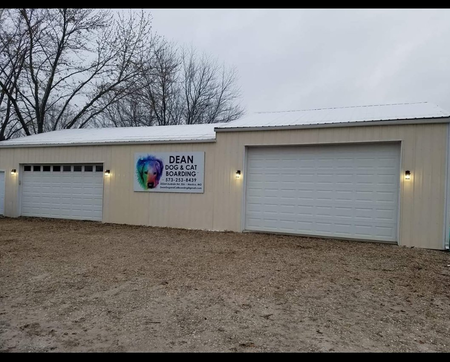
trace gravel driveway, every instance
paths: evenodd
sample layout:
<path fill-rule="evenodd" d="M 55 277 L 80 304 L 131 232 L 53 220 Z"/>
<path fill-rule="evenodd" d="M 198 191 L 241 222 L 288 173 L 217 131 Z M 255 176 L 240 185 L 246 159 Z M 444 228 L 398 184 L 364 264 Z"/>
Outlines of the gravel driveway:
<path fill-rule="evenodd" d="M 391 245 L 248 233 L 214 232 L 118 225 L 73 221 L 24 218 L 0 218 L 0 351 L 214 351 L 450 351 L 450 256 L 449 252 L 407 248 Z"/>

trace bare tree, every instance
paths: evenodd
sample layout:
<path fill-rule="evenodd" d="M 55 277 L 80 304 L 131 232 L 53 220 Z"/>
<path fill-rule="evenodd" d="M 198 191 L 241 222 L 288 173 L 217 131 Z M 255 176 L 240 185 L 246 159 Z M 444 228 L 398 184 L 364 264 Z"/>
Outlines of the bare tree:
<path fill-rule="evenodd" d="M 105 111 L 96 118 L 96 125 L 99 127 L 135 127 L 148 126 L 153 125 L 148 121 L 152 119 L 151 110 L 143 104 L 142 99 L 137 96 L 138 90 L 135 90 L 134 95 L 128 95 L 105 109 Z M 104 102 L 109 102 L 108 97 L 107 97 L 101 101 Z"/>
<path fill-rule="evenodd" d="M 238 105 L 234 103 L 239 98 L 239 90 L 235 87 L 236 77 L 235 70 L 227 71 L 224 66 L 220 67 L 213 61 L 204 56 L 199 58 L 194 50 L 192 50 L 182 52 L 183 76 L 184 110 L 183 109 L 185 124 L 196 124 L 209 123 L 228 122 L 239 118 L 243 113 L 243 109 Z"/>
<path fill-rule="evenodd" d="M 127 96 L 103 113 L 98 122 L 100 126 L 110 126 L 111 124 L 116 127 L 125 126 L 144 126 L 182 124 L 181 90 L 179 82 L 179 72 L 181 63 L 178 57 L 174 46 L 163 39 L 159 37 L 154 39 L 154 45 L 152 53 L 147 54 L 145 65 L 139 78 L 133 84 L 129 84 L 128 88 L 129 92 Z M 102 102 L 108 102 L 107 97 Z"/>
<path fill-rule="evenodd" d="M 180 124 L 183 122 L 182 117 L 181 106 L 182 100 L 180 99 L 181 91 L 179 85 L 179 72 L 181 63 L 177 56 L 177 53 L 173 45 L 161 40 L 153 55 L 148 61 L 146 70 L 142 77 L 141 87 L 139 92 L 140 98 L 151 110 L 151 125 L 167 125 Z"/>
<path fill-rule="evenodd" d="M 126 17 L 114 18 L 109 10 L 79 9 L 4 9 L 1 17 L 11 20 L 0 22 L 1 33 L 8 45 L 1 63 L 0 89 L 15 116 L 25 134 L 40 133 L 61 128 L 82 128 L 91 125 L 97 116 L 104 112 L 115 103 L 129 94 L 129 85 L 136 81 L 142 73 L 147 54 L 152 53 L 152 38 L 149 18 L 142 13 L 137 17 L 131 13 Z M 13 51 L 15 47 L 23 52 Z"/>
<path fill-rule="evenodd" d="M 19 19 L 10 19 L 5 16 L 5 9 L 1 9 L 0 16 L 0 82 L 3 82 L 3 87 L 0 88 L 0 141 L 6 139 L 10 138 L 22 130 L 18 125 L 19 121 L 25 122 L 16 116 L 14 104 L 8 95 L 13 93 L 17 98 L 18 92 L 18 82 L 24 65 L 27 47 L 24 41 L 24 35 L 25 31 L 23 22 L 17 21 Z M 13 30 L 9 32 L 4 30 L 8 25 Z"/>
<path fill-rule="evenodd" d="M 147 61 L 140 78 L 135 84 L 129 87 L 130 93 L 112 107 L 100 117 L 99 125 L 120 127 L 127 126 L 143 126 L 185 124 L 195 124 L 227 122 L 237 119 L 243 114 L 243 109 L 237 102 L 239 98 L 239 90 L 236 86 L 237 79 L 235 71 L 218 66 L 216 62 L 205 56 L 199 57 L 194 50 L 180 50 L 160 37 L 155 43 L 154 52 L 147 55 Z"/>

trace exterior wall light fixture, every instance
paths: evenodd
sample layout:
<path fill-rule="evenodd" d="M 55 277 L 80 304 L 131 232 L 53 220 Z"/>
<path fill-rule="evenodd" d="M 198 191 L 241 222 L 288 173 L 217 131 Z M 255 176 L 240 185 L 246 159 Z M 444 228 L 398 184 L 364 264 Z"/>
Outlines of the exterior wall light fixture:
<path fill-rule="evenodd" d="M 410 180 L 411 178 L 411 173 L 408 169 L 407 171 L 406 169 L 404 179 L 406 180 Z"/>
<path fill-rule="evenodd" d="M 235 175 L 236 179 L 239 179 L 241 176 L 241 171 L 239 170 L 237 170 Z"/>
<path fill-rule="evenodd" d="M 11 172 L 12 175 L 15 175 L 17 171 L 15 170 L 17 169 L 12 169 Z"/>
<path fill-rule="evenodd" d="M 105 172 L 105 176 L 110 176 L 110 170 L 106 170 Z"/>

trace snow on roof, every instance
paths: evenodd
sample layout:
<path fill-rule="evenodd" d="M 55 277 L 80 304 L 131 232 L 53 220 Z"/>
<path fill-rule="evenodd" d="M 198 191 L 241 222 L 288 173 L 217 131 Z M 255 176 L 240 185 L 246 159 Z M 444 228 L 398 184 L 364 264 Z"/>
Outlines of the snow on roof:
<path fill-rule="evenodd" d="M 128 143 L 177 142 L 206 142 L 215 140 L 215 134 L 214 127 L 221 124 L 188 125 L 157 126 L 145 127 L 98 128 L 88 129 L 68 129 L 55 131 L 13 139 L 0 142 L 0 147 L 10 147 L 49 145 L 80 145 L 95 144 Z"/>
<path fill-rule="evenodd" d="M 232 122 L 223 124 L 216 126 L 216 130 L 225 130 L 245 128 L 278 127 L 299 127 L 324 126 L 334 124 L 344 124 L 363 122 L 406 120 L 450 117 L 450 113 L 433 104 L 425 102 L 413 103 L 391 104 L 328 108 L 274 112 L 262 112 L 249 115 Z"/>
<path fill-rule="evenodd" d="M 169 143 L 210 142 L 216 140 L 216 131 L 236 130 L 257 128 L 310 127 L 330 126 L 338 124 L 343 125 L 357 125 L 365 122 L 423 120 L 450 117 L 450 113 L 431 103 L 423 102 L 421 103 L 407 103 L 315 109 L 277 112 L 254 113 L 229 123 L 204 124 L 200 125 L 185 125 L 138 127 L 79 129 L 60 130 L 0 142 L 0 148 L 9 147 L 76 145 L 127 143 L 154 143 L 163 142 Z"/>

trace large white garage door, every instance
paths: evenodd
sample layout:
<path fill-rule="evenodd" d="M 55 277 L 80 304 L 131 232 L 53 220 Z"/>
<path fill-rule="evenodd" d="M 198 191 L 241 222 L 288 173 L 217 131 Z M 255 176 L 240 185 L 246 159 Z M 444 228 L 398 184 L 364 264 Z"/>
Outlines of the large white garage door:
<path fill-rule="evenodd" d="M 397 228 L 400 152 L 400 145 L 396 143 L 381 144 L 278 147 L 253 147 L 248 149 L 247 165 L 245 229 L 251 231 L 264 231 L 385 241 L 397 241 Z"/>
<path fill-rule="evenodd" d="M 5 173 L 4 171 L 0 171 L 0 215 L 4 215 L 5 193 Z"/>
<path fill-rule="evenodd" d="M 78 165 L 24 165 L 23 169 L 22 184 L 22 201 L 21 214 L 24 216 L 32 216 L 54 218 L 88 220 L 102 221 L 103 185 L 103 165 L 98 165 L 86 164 Z"/>

